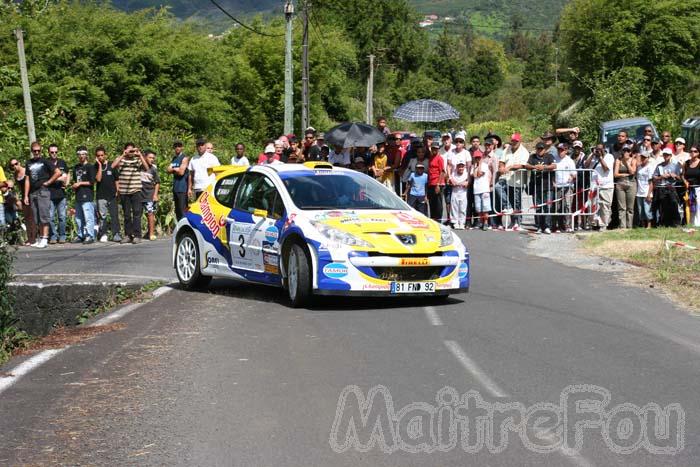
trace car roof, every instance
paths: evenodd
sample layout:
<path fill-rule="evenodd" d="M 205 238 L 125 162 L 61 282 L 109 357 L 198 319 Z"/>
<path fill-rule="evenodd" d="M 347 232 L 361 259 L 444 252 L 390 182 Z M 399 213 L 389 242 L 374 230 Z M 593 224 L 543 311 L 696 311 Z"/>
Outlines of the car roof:
<path fill-rule="evenodd" d="M 287 163 L 271 165 L 260 165 L 252 166 L 251 169 L 264 172 L 275 172 L 288 178 L 295 174 L 306 175 L 315 170 L 330 170 L 334 172 L 347 173 L 357 173 L 356 171 L 348 168 L 334 166 L 324 161 L 312 161 L 300 164 L 296 163 Z"/>
<path fill-rule="evenodd" d="M 645 117 L 631 117 L 633 118 L 628 118 L 609 121 L 601 123 L 600 127 L 603 129 L 616 128 L 631 126 L 640 125 L 653 125 L 649 119 Z"/>

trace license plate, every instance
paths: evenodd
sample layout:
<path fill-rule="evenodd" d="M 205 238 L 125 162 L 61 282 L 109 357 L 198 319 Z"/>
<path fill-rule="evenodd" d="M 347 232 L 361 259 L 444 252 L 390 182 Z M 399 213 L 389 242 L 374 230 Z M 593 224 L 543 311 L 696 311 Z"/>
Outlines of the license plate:
<path fill-rule="evenodd" d="M 391 282 L 391 294 L 414 293 L 433 293 L 436 289 L 434 281 L 429 281 L 425 282 Z"/>

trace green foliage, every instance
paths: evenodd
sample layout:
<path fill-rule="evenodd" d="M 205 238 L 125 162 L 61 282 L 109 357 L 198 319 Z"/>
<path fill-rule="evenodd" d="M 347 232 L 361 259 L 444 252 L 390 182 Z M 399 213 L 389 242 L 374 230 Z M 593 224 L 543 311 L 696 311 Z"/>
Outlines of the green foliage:
<path fill-rule="evenodd" d="M 643 71 L 645 87 L 651 91 L 649 97 L 654 104 L 664 104 L 670 99 L 681 101 L 689 89 L 698 89 L 700 69 L 700 0 L 647 2 L 643 0 L 574 0 L 563 10 L 561 22 L 561 42 L 566 54 L 567 62 L 577 76 L 583 79 L 572 83 L 576 96 L 590 96 L 590 87 L 586 85 L 585 79 L 601 73 L 609 74 L 622 68 L 637 67 Z"/>
<path fill-rule="evenodd" d="M 26 345 L 29 339 L 28 335 L 17 327 L 18 320 L 15 316 L 13 310 L 13 296 L 9 289 L 9 283 L 12 279 L 12 273 L 13 253 L 10 247 L 5 240 L 3 232 L 0 232 L 0 365 L 7 361 L 14 349 Z"/>

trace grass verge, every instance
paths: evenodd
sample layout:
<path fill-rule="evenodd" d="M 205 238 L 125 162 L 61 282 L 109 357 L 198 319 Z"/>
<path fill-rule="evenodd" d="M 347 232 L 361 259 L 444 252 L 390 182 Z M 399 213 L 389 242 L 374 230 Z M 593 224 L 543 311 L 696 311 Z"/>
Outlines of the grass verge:
<path fill-rule="evenodd" d="M 635 282 L 642 280 L 652 287 L 657 287 L 666 292 L 677 302 L 689 308 L 696 313 L 700 312 L 700 250 L 694 250 L 670 243 L 678 243 L 700 248 L 700 230 L 676 228 L 660 228 L 656 229 L 637 229 L 621 231 L 612 231 L 588 236 L 584 241 L 584 248 L 597 255 L 618 259 L 643 268 L 643 277 L 635 277 Z"/>

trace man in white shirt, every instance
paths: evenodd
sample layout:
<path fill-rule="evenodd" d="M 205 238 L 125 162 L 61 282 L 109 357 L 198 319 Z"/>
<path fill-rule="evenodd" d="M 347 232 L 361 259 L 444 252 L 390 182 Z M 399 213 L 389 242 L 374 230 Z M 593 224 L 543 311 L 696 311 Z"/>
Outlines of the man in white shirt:
<path fill-rule="evenodd" d="M 282 161 L 275 157 L 277 154 L 276 148 L 276 144 L 269 144 L 265 147 L 264 152 L 265 158 L 260 165 L 271 165 L 269 166 L 284 164 Z"/>
<path fill-rule="evenodd" d="M 442 134 L 442 145 L 440 149 L 439 153 L 443 158 L 443 160 L 448 161 L 451 153 L 455 152 L 455 148 L 452 142 L 451 134 L 446 132 Z"/>
<path fill-rule="evenodd" d="M 524 164 L 527 164 L 529 157 L 529 152 L 521 143 L 521 133 L 514 133 L 511 137 L 510 144 L 506 146 L 502 160 L 499 164 L 498 170 L 501 175 L 495 185 L 495 203 L 494 210 L 499 213 L 504 212 L 521 211 L 522 207 L 522 189 L 528 185 L 529 179 L 529 174 L 524 168 Z M 521 215 L 517 214 L 510 217 L 511 226 L 508 225 L 502 226 L 508 230 L 511 229 L 515 231 L 520 230 Z"/>
<path fill-rule="evenodd" d="M 564 143 L 559 143 L 557 147 L 559 155 L 559 160 L 557 163 L 555 178 L 555 197 L 556 201 L 555 214 L 559 214 L 553 217 L 555 228 L 561 231 L 573 232 L 571 224 L 571 217 L 564 214 L 571 213 L 572 199 L 572 193 L 576 178 L 576 167 L 575 163 L 568 154 L 568 144 Z"/>
<path fill-rule="evenodd" d="M 613 168 L 614 164 L 614 156 L 606 151 L 605 144 L 599 143 L 596 147 L 592 154 L 588 156 L 586 163 L 586 167 L 594 170 L 592 182 L 592 186 L 597 186 L 598 192 L 598 217 L 597 215 L 598 226 L 601 230 L 605 230 L 610 221 L 611 215 L 611 208 L 614 186 Z"/>
<path fill-rule="evenodd" d="M 453 173 L 456 169 L 457 165 L 461 163 L 465 164 L 465 170 L 467 174 L 470 174 L 472 157 L 470 152 L 465 147 L 466 133 L 461 131 L 456 134 L 454 139 L 455 144 L 445 151 L 441 148 L 440 153 L 445 161 L 446 165 L 446 179 L 448 182 L 444 192 L 446 207 L 446 211 L 451 217 L 451 200 L 452 188 L 450 182 Z M 443 135 L 443 141 L 452 142 L 448 132 Z M 450 217 L 449 221 L 454 223 L 454 219 Z"/>
<path fill-rule="evenodd" d="M 249 166 L 250 163 L 245 152 L 246 149 L 244 143 L 238 143 L 235 147 L 235 156 L 231 160 L 231 165 L 240 166 Z"/>
<path fill-rule="evenodd" d="M 335 166 L 348 167 L 350 166 L 350 154 L 348 150 L 339 145 L 334 145 L 333 150 L 329 152 L 328 161 L 329 163 Z"/>
<path fill-rule="evenodd" d="M 196 149 L 198 154 L 191 159 L 189 163 L 189 168 L 191 180 L 191 189 L 189 195 L 191 196 L 193 190 L 195 199 L 207 188 L 207 186 L 214 182 L 215 178 L 214 174 L 208 175 L 208 169 L 221 165 L 216 156 L 206 150 L 207 141 L 203 138 L 199 138 L 196 142 Z"/>

